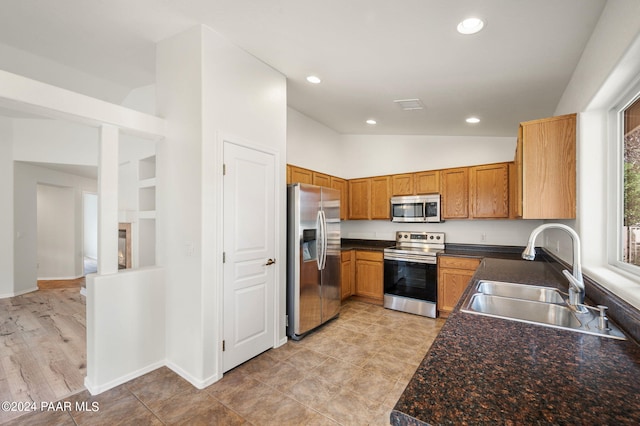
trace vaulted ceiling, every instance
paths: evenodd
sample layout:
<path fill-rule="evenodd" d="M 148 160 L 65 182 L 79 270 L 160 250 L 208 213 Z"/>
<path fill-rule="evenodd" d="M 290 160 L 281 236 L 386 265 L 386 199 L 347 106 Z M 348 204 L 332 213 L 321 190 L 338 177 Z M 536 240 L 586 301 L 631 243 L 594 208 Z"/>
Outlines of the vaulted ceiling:
<path fill-rule="evenodd" d="M 606 0 L 396 0 L 133 0 L 3 0 L 0 16 L 0 68 L 117 103 L 132 89 L 154 83 L 155 43 L 198 24 L 205 24 L 288 77 L 288 106 L 344 134 L 405 134 L 515 136 L 518 122 L 552 115 L 604 7 Z M 485 28 L 476 35 L 460 35 L 455 26 L 470 15 L 486 20 Z M 402 111 L 393 100 L 420 98 L 425 109 Z M 305 81 L 308 75 L 317 75 L 323 82 L 314 85 Z M 472 126 L 464 121 L 470 115 L 482 119 Z M 364 123 L 371 118 L 377 121 L 376 126 Z"/>

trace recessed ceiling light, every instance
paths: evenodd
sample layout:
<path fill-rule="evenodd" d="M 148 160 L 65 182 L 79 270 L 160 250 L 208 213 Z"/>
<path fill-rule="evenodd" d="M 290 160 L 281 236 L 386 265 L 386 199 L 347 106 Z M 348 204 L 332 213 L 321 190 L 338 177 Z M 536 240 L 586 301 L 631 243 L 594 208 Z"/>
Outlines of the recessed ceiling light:
<path fill-rule="evenodd" d="M 480 119 L 476 117 L 470 117 L 466 119 L 466 122 L 471 124 L 475 124 L 480 122 Z"/>
<path fill-rule="evenodd" d="M 373 125 L 377 124 L 377 121 L 373 119 L 369 119 L 365 121 L 367 122 L 366 123 L 370 125 Z"/>
<path fill-rule="evenodd" d="M 309 82 L 314 84 L 318 84 L 321 82 L 320 78 L 314 75 L 311 75 L 306 78 L 306 80 Z"/>
<path fill-rule="evenodd" d="M 483 20 L 479 18 L 472 17 L 466 19 L 459 23 L 457 27 L 457 31 L 462 34 L 468 35 L 469 34 L 474 34 L 482 30 L 485 24 Z"/>

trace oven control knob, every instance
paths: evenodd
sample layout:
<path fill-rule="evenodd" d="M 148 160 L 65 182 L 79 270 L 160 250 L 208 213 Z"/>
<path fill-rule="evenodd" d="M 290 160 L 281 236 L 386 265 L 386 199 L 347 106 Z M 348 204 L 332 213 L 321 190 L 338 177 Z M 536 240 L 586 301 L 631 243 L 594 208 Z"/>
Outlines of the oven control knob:
<path fill-rule="evenodd" d="M 434 237 L 432 234 L 429 238 L 430 238 L 432 241 Z"/>

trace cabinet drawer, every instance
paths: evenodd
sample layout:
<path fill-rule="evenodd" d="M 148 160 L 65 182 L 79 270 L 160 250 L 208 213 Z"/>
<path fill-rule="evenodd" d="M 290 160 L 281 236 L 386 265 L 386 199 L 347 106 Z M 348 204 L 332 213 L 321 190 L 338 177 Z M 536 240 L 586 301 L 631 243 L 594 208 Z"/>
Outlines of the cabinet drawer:
<path fill-rule="evenodd" d="M 449 256 L 441 256 L 438 260 L 440 267 L 446 268 L 450 268 L 470 270 L 475 270 L 479 265 L 481 260 L 476 258 L 472 258 Z"/>
<path fill-rule="evenodd" d="M 378 262 L 382 262 L 383 260 L 383 253 L 381 252 L 367 251 L 356 251 L 356 260 L 366 260 Z"/>
<path fill-rule="evenodd" d="M 341 261 L 350 261 L 352 258 L 352 250 L 345 250 L 341 251 Z"/>

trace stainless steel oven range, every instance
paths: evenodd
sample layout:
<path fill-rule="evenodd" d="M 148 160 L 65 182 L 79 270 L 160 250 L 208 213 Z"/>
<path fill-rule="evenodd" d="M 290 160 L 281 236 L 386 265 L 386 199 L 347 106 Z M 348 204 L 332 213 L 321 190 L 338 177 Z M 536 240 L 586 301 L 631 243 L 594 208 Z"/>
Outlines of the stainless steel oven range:
<path fill-rule="evenodd" d="M 434 318 L 437 316 L 436 304 L 437 298 L 437 254 L 443 251 L 445 247 L 445 234 L 434 232 L 419 232 L 397 231 L 396 236 L 396 246 L 384 249 L 384 307 L 391 309 Z"/>

